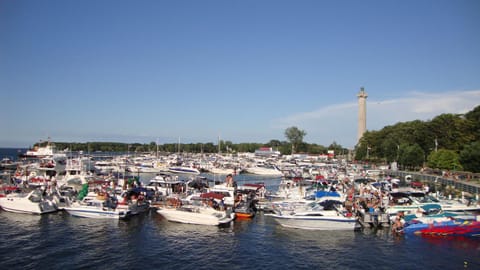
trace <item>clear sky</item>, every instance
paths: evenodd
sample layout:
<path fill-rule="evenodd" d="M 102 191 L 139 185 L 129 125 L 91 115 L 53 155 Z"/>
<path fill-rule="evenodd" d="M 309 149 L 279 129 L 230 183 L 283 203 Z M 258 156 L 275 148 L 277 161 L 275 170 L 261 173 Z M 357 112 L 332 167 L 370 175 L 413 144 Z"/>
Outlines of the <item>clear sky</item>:
<path fill-rule="evenodd" d="M 0 146 L 7 147 L 29 146 L 42 139 L 71 142 L 106 141 L 147 143 L 158 140 L 159 144 L 177 142 L 217 142 L 218 137 L 235 143 L 248 142 L 265 143 L 273 139 L 285 140 L 284 130 L 294 125 L 307 132 L 304 141 L 329 146 L 333 141 L 346 147 L 353 147 L 357 139 L 357 94 L 362 85 L 368 94 L 367 105 L 367 130 L 378 130 L 387 125 L 419 119 L 428 120 L 442 113 L 465 113 L 480 104 L 480 0 L 415 0 L 393 1 L 247 0 L 110 1 L 106 0 L 0 0 Z"/>

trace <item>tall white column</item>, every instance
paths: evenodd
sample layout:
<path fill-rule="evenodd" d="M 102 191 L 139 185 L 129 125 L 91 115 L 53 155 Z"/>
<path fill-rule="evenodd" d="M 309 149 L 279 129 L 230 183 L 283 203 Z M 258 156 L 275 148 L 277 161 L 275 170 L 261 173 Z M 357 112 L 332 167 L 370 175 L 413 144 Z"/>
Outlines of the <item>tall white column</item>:
<path fill-rule="evenodd" d="M 363 135 L 366 131 L 366 99 L 368 96 L 363 87 L 362 87 L 357 95 L 358 99 L 358 126 L 357 143 L 358 143 Z"/>

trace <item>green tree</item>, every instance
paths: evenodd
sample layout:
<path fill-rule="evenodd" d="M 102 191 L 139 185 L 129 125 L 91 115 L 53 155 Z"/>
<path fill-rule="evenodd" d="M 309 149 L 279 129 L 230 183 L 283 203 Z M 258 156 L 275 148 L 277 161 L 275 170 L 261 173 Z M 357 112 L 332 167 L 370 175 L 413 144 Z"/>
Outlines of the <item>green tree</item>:
<path fill-rule="evenodd" d="M 344 148 L 339 144 L 337 144 L 334 140 L 331 145 L 330 143 L 329 147 L 328 145 L 328 150 L 333 150 L 335 154 L 335 155 L 342 154 L 340 153 L 344 152 Z"/>
<path fill-rule="evenodd" d="M 461 170 L 463 169 L 461 165 L 459 160 L 459 156 L 455 151 L 451 150 L 444 149 L 440 149 L 440 150 L 432 152 L 427 158 L 428 162 L 427 163 L 429 167 L 434 168 L 452 170 Z"/>
<path fill-rule="evenodd" d="M 155 143 L 157 142 L 152 142 L 154 141 L 150 142 L 149 146 L 148 147 L 149 151 L 156 151 L 157 144 Z"/>
<path fill-rule="evenodd" d="M 403 166 L 407 168 L 414 169 L 414 168 L 422 166 L 425 160 L 425 153 L 421 147 L 417 144 L 412 145 L 402 144 L 401 146 L 400 144 L 399 155 L 399 163 Z"/>
<path fill-rule="evenodd" d="M 382 142 L 382 146 L 381 149 L 383 153 L 383 156 L 387 162 L 390 162 L 397 161 L 398 157 L 399 146 L 397 140 L 394 139 L 390 137 L 388 137 Z"/>
<path fill-rule="evenodd" d="M 471 132 L 474 136 L 474 141 L 480 141 L 480 106 L 478 106 L 469 112 L 464 115 L 466 120 L 470 121 L 472 129 Z"/>
<path fill-rule="evenodd" d="M 296 126 L 292 126 L 294 127 L 290 127 L 285 130 L 285 136 L 292 146 L 292 154 L 296 151 L 297 147 L 302 143 L 303 143 L 303 139 L 306 135 L 306 132 L 303 130 L 298 129 Z"/>
<path fill-rule="evenodd" d="M 456 151 L 460 151 L 465 145 L 475 140 L 475 136 L 472 132 L 474 127 L 472 122 L 459 115 L 449 114 L 443 114 L 438 116 L 433 119 L 428 123 L 429 129 L 433 131 L 433 135 L 434 137 L 430 139 L 434 142 L 437 138 L 438 146 L 444 149 L 448 149 Z"/>
<path fill-rule="evenodd" d="M 476 173 L 480 173 L 480 141 L 477 141 L 472 143 L 467 146 L 460 152 L 459 157 L 459 161 L 461 164 L 464 170 Z"/>
<path fill-rule="evenodd" d="M 381 133 L 378 131 L 366 131 L 363 135 L 360 141 L 357 145 L 355 149 L 355 160 L 364 160 L 373 161 L 377 160 L 380 155 L 381 157 Z"/>
<path fill-rule="evenodd" d="M 327 148 L 321 145 L 315 144 L 309 144 L 308 147 L 307 152 L 311 154 L 326 154 L 327 152 Z"/>
<path fill-rule="evenodd" d="M 266 145 L 270 147 L 274 148 L 278 147 L 282 145 L 281 141 L 272 139 L 272 140 L 269 141 Z"/>

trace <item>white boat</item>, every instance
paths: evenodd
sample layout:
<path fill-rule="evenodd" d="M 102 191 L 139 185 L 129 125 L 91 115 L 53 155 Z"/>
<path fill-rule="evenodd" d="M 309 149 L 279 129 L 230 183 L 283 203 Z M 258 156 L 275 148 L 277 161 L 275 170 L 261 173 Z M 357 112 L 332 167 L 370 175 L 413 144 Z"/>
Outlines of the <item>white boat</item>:
<path fill-rule="evenodd" d="M 235 168 L 221 167 L 211 167 L 208 169 L 212 174 L 221 175 L 236 174 L 236 170 Z"/>
<path fill-rule="evenodd" d="M 391 215 L 393 215 L 399 212 L 412 213 L 416 211 L 419 208 L 429 205 L 435 205 L 445 211 L 462 212 L 467 211 L 471 212 L 475 212 L 480 211 L 480 206 L 475 204 L 470 204 L 456 200 L 440 200 L 432 196 L 427 195 L 422 192 L 408 193 L 403 193 L 400 192 L 396 193 L 390 193 L 398 198 L 395 200 L 403 204 L 389 206 L 386 212 Z M 398 194 L 403 195 L 402 197 L 396 195 Z"/>
<path fill-rule="evenodd" d="M 297 209 L 291 212 L 289 211 L 285 212 L 279 211 L 273 214 L 266 214 L 266 216 L 270 216 L 279 224 L 284 227 L 311 230 L 353 230 L 358 226 L 357 219 L 351 216 L 347 216 L 337 210 L 327 210 L 316 202 L 308 204 L 304 209 Z"/>
<path fill-rule="evenodd" d="M 119 219 L 127 217 L 131 213 L 127 210 L 121 209 L 117 209 L 115 204 L 113 204 L 109 201 L 98 199 L 86 199 L 87 197 L 80 202 L 75 202 L 69 207 L 64 208 L 67 212 L 73 216 L 90 218 L 103 219 Z"/>
<path fill-rule="evenodd" d="M 204 199 L 214 199 L 217 203 L 221 202 L 228 206 L 233 206 L 235 198 L 235 187 L 228 186 L 224 183 L 212 186 L 214 187 L 208 188 L 202 192 L 194 192 L 187 196 L 183 201 L 190 202 L 194 202 L 201 201 Z"/>
<path fill-rule="evenodd" d="M 177 192 L 175 191 L 179 189 L 179 187 L 183 186 L 183 182 L 179 180 L 177 175 L 161 173 L 157 175 L 152 179 L 149 182 L 145 187 L 145 188 L 154 192 L 159 195 L 165 195 L 167 196 Z"/>
<path fill-rule="evenodd" d="M 305 199 L 307 190 L 307 186 L 303 186 L 300 184 L 292 180 L 282 180 L 280 183 L 277 191 L 267 195 L 268 198 L 273 201 L 277 200 L 286 200 L 297 201 Z"/>
<path fill-rule="evenodd" d="M 232 221 L 235 217 L 235 213 L 230 213 L 226 211 L 220 211 L 208 206 L 188 205 L 177 207 L 163 207 L 158 209 L 157 212 L 169 221 L 182 223 L 202 225 L 214 225 L 214 226 L 228 223 Z"/>
<path fill-rule="evenodd" d="M 168 171 L 172 173 L 183 174 L 192 174 L 196 175 L 200 174 L 200 171 L 198 169 L 191 167 L 180 166 L 177 166 L 173 167 L 169 167 Z"/>
<path fill-rule="evenodd" d="M 248 173 L 253 174 L 267 176 L 275 176 L 279 177 L 284 176 L 283 172 L 273 165 L 261 164 L 257 164 L 257 165 L 250 167 L 245 168 L 244 171 Z"/>
<path fill-rule="evenodd" d="M 399 212 L 403 212 L 406 214 L 408 214 L 416 212 L 418 208 L 425 207 L 425 206 L 430 207 L 442 208 L 440 203 L 429 200 L 422 200 L 425 198 L 425 194 L 422 192 L 391 192 L 390 195 L 391 199 L 389 204 L 385 212 L 391 216 L 395 215 Z"/>
<path fill-rule="evenodd" d="M 33 158 L 52 157 L 54 154 L 54 148 L 50 141 L 48 140 L 45 146 L 36 146 L 32 149 L 26 150 L 28 151 L 24 154 L 20 156 L 22 157 Z"/>
<path fill-rule="evenodd" d="M 124 168 L 123 170 L 118 164 L 112 160 L 99 160 L 101 161 L 96 161 L 94 165 L 94 169 L 97 173 L 102 174 L 110 174 L 113 172 L 124 172 Z"/>
<path fill-rule="evenodd" d="M 442 210 L 446 211 L 459 212 L 466 212 L 464 211 L 473 212 L 479 212 L 480 210 L 480 205 L 475 203 L 470 202 L 460 199 L 456 200 L 438 199 L 430 197 L 431 198 L 433 202 L 437 202 L 441 204 Z"/>
<path fill-rule="evenodd" d="M 40 189 L 36 189 L 26 194 L 16 193 L 12 193 L 0 198 L 0 207 L 6 211 L 18 213 L 43 214 L 58 211 L 57 207 L 54 201 L 45 197 Z"/>

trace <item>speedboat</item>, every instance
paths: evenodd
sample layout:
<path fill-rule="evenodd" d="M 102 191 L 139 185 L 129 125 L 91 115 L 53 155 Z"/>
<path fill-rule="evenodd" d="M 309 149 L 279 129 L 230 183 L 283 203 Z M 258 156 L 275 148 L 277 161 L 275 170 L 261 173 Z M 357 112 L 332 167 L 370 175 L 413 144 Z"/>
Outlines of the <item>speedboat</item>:
<path fill-rule="evenodd" d="M 202 225 L 212 225 L 217 226 L 223 224 L 230 223 L 235 218 L 235 214 L 228 211 L 221 211 L 217 210 L 212 207 L 204 205 L 177 205 L 177 207 L 171 207 L 167 206 L 159 208 L 157 212 L 169 221 L 182 223 Z"/>
<path fill-rule="evenodd" d="M 254 166 L 245 168 L 244 171 L 251 174 L 261 175 L 266 176 L 279 177 L 284 176 L 283 172 L 279 170 L 276 166 L 272 165 L 262 164 L 257 164 Z"/>
<path fill-rule="evenodd" d="M 250 201 L 244 201 L 242 202 L 234 208 L 234 211 L 237 218 L 243 218 L 247 219 L 252 218 L 255 216 L 255 208 L 250 205 L 254 204 Z"/>
<path fill-rule="evenodd" d="M 357 219 L 349 213 L 344 213 L 336 209 L 322 206 L 317 202 L 313 202 L 300 209 L 296 209 L 292 211 L 284 211 L 278 210 L 274 213 L 265 215 L 272 217 L 279 224 L 284 227 L 311 230 L 354 230 L 357 226 Z"/>
<path fill-rule="evenodd" d="M 36 189 L 26 194 L 24 193 L 14 193 L 8 194 L 4 197 L 0 197 L 0 207 L 6 211 L 19 213 L 42 214 L 53 212 L 58 210 L 56 205 L 54 201 L 50 199 L 45 196 L 43 191 L 39 189 Z"/>
<path fill-rule="evenodd" d="M 435 222 L 449 221 L 458 219 L 463 220 L 475 220 L 477 217 L 477 215 L 471 213 L 465 212 L 459 212 L 445 211 L 440 208 L 433 205 L 427 205 L 417 209 L 415 213 L 408 214 L 403 217 L 404 221 L 408 224 L 418 223 L 431 224 Z"/>
<path fill-rule="evenodd" d="M 431 208 L 433 207 L 443 209 L 440 203 L 432 201 L 426 201 L 421 199 L 425 197 L 425 194 L 422 192 L 394 192 L 389 194 L 393 199 L 394 204 L 387 206 L 386 213 L 392 216 L 399 212 L 410 213 L 414 213 L 418 208 L 425 207 Z"/>
<path fill-rule="evenodd" d="M 117 205 L 117 209 L 120 210 L 130 211 L 130 215 L 136 215 L 148 211 L 150 208 L 150 204 L 148 200 L 148 196 L 147 192 L 151 192 L 144 188 L 134 188 L 123 193 L 119 195 L 121 199 Z"/>
<path fill-rule="evenodd" d="M 175 166 L 177 167 L 169 167 L 168 171 L 172 173 L 183 174 L 191 174 L 196 175 L 200 174 L 200 171 L 198 169 L 191 167 L 179 166 Z"/>
<path fill-rule="evenodd" d="M 173 193 L 181 187 L 184 183 L 183 181 L 179 180 L 177 175 L 162 173 L 157 175 L 152 179 L 149 182 L 145 187 L 148 190 L 156 193 L 160 195 L 167 195 L 167 196 Z"/>
<path fill-rule="evenodd" d="M 476 237 L 480 236 L 480 221 L 472 220 L 449 220 L 451 221 L 436 222 L 429 224 L 422 223 L 412 224 L 407 226 L 403 229 L 403 233 L 408 234 L 423 235 L 446 236 L 463 236 Z"/>
<path fill-rule="evenodd" d="M 79 202 L 74 202 L 70 207 L 66 207 L 63 209 L 73 216 L 90 218 L 105 219 L 120 219 L 125 218 L 130 215 L 130 210 L 121 209 L 117 209 L 117 202 L 107 199 L 107 200 L 96 198 L 89 198 L 87 195 L 83 200 Z"/>

